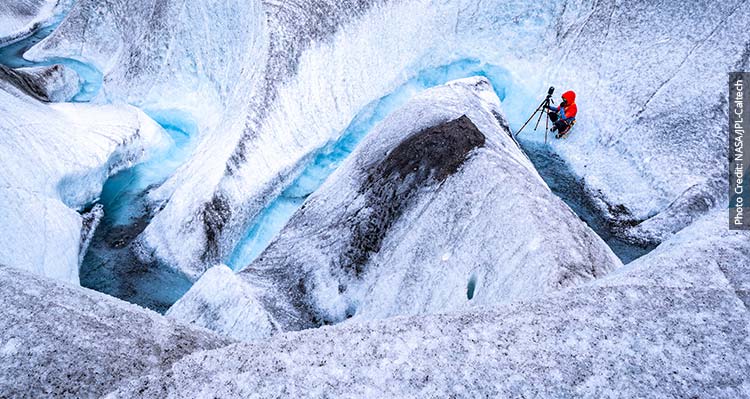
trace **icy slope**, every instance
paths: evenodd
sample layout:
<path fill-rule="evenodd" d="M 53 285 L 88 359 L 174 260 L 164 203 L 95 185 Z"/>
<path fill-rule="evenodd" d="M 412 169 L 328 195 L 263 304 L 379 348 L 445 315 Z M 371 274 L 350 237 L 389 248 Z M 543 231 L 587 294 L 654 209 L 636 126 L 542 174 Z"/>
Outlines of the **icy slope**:
<path fill-rule="evenodd" d="M 750 242 L 741 232 L 727 232 L 724 211 L 715 213 L 676 235 L 654 252 L 589 285 L 573 288 L 534 301 L 521 301 L 494 308 L 486 308 L 439 315 L 400 317 L 363 323 L 354 323 L 279 335 L 258 344 L 238 344 L 187 356 L 164 372 L 128 382 L 117 390 L 117 397 L 129 397 L 136 392 L 147 397 L 180 397 L 206 391 L 221 397 L 477 397 L 643 397 L 647 398 L 686 397 L 736 398 L 749 396 L 750 313 L 740 297 L 746 296 Z"/>
<path fill-rule="evenodd" d="M 708 215 L 691 224 L 689 228 L 666 241 L 646 257 L 633 262 L 626 267 L 612 273 L 607 279 L 602 281 L 602 285 L 648 285 L 690 289 L 721 287 L 734 293 L 738 299 L 750 310 L 750 243 L 747 232 L 727 230 L 726 209 L 712 211 Z"/>
<path fill-rule="evenodd" d="M 624 4 L 602 2 L 579 23 L 572 26 L 559 54 L 559 65 L 552 78 L 578 90 L 584 123 L 576 126 L 579 134 L 556 148 L 583 178 L 590 191 L 607 202 L 601 206 L 612 219 L 623 222 L 625 230 L 635 222 L 665 210 L 666 224 L 653 223 L 642 236 L 638 230 L 628 235 L 656 244 L 707 211 L 712 206 L 695 206 L 699 201 L 720 205 L 726 196 L 727 150 L 726 72 L 750 69 L 750 31 L 728 21 L 740 21 L 750 19 L 750 3 L 744 1 L 676 3 L 665 0 Z M 693 204 L 683 208 L 668 208 L 673 203 Z"/>
<path fill-rule="evenodd" d="M 86 289 L 32 275 L 26 272 L 0 265 L 0 305 L 3 309 L 0 326 L 0 397 L 98 397 L 110 390 L 114 385 L 157 369 L 167 369 L 183 356 L 195 351 L 216 348 L 231 342 L 206 330 L 193 328 L 167 319 L 153 312 Z"/>
<path fill-rule="evenodd" d="M 0 237 L 0 263 L 35 272 L 39 274 L 72 282 L 77 284 L 82 221 L 79 212 L 98 197 L 105 180 L 112 174 L 148 156 L 149 152 L 168 145 L 168 139 L 159 126 L 141 112 L 129 106 L 96 106 L 76 104 L 45 104 L 25 95 L 7 82 L 0 80 L 0 194 L 0 223 L 5 231 Z"/>
<path fill-rule="evenodd" d="M 268 249 L 235 277 L 223 266 L 210 270 L 167 314 L 246 340 L 266 336 L 277 330 L 297 330 L 341 321 L 380 318 L 408 314 L 431 313 L 538 296 L 600 277 L 621 264 L 608 247 L 546 186 L 508 132 L 497 96 L 485 78 L 468 78 L 428 90 L 394 112 L 376 128 L 334 174 L 301 206 Z"/>

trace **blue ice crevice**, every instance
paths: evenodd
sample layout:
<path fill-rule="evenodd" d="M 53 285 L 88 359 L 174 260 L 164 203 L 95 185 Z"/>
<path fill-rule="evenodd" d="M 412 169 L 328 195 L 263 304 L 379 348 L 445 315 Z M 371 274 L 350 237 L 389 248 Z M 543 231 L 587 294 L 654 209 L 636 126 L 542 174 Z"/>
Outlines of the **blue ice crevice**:
<path fill-rule="evenodd" d="M 191 282 L 184 276 L 160 265 L 142 264 L 134 257 L 128 246 L 148 224 L 156 211 L 155 206 L 148 198 L 148 193 L 168 179 L 191 155 L 197 143 L 198 126 L 189 113 L 176 109 L 143 109 L 143 111 L 164 129 L 171 143 L 152 152 L 147 159 L 117 173 L 106 180 L 102 188 L 100 197 L 80 210 L 85 212 L 98 204 L 102 204 L 104 212 L 81 264 L 80 277 L 81 285 L 159 311 L 164 311 L 190 288 Z M 71 68 L 79 75 L 80 91 L 72 98 L 72 102 L 89 102 L 98 94 L 103 82 L 102 73 L 92 65 L 74 59 L 57 57 L 49 58 L 39 62 L 26 60 L 23 56 L 29 49 L 51 34 L 66 17 L 62 12 L 47 26 L 43 27 L 26 37 L 0 49 L 0 63 L 12 68 L 48 66 L 58 64 Z"/>
<path fill-rule="evenodd" d="M 197 144 L 198 126 L 188 113 L 178 110 L 144 110 L 148 115 L 163 127 L 168 134 L 172 143 L 142 162 L 120 172 L 109 178 L 105 183 L 98 201 L 104 208 L 104 216 L 94 234 L 91 245 L 83 260 L 80 273 L 81 285 L 162 312 L 183 295 L 193 284 L 184 276 L 163 265 L 155 264 L 143 264 L 132 254 L 130 245 L 148 224 L 157 210 L 155 204 L 148 200 L 148 193 L 168 179 L 191 155 Z"/>

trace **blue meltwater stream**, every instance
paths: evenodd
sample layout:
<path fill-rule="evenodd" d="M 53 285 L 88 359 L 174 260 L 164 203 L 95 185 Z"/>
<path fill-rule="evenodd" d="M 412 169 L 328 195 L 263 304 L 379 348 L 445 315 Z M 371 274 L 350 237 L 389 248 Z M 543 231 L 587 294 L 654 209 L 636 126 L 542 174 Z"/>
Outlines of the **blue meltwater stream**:
<path fill-rule="evenodd" d="M 127 247 L 149 223 L 154 213 L 153 204 L 147 197 L 148 192 L 168 179 L 189 157 L 195 147 L 198 128 L 189 115 L 176 110 L 155 112 L 146 110 L 148 114 L 164 128 L 173 143 L 152 155 L 145 161 L 112 176 L 105 183 L 98 203 L 104 206 L 104 216 L 94 234 L 91 245 L 83 260 L 80 271 L 81 285 L 161 312 L 165 311 L 190 288 L 191 282 L 183 276 L 159 265 L 152 264 L 144 265 L 134 258 Z"/>
<path fill-rule="evenodd" d="M 144 266 L 130 257 L 127 246 L 148 223 L 154 211 L 147 198 L 147 192 L 165 182 L 189 157 L 197 144 L 198 129 L 190 114 L 178 110 L 144 109 L 145 113 L 160 125 L 167 134 L 168 144 L 149 154 L 149 158 L 110 177 L 104 184 L 100 197 L 91 206 L 97 203 L 103 206 L 104 214 L 81 265 L 80 274 L 81 285 L 159 311 L 164 311 L 188 290 L 191 284 L 184 276 L 173 275 L 157 267 Z M 29 36 L 4 47 L 0 48 L 0 63 L 11 68 L 38 67 L 59 64 L 69 68 L 77 73 L 79 80 L 79 91 L 72 97 L 71 102 L 88 102 L 96 98 L 102 85 L 103 77 L 100 71 L 92 65 L 75 59 L 58 57 L 50 58 L 40 61 L 31 61 L 24 58 L 24 53 L 48 36 L 61 24 L 65 17 L 63 12 L 47 25 Z"/>
<path fill-rule="evenodd" d="M 171 143 L 162 150 L 153 154 L 145 161 L 112 176 L 105 182 L 99 202 L 105 207 L 105 220 L 115 225 L 125 225 L 131 223 L 133 218 L 138 217 L 143 213 L 132 207 L 140 201 L 144 193 L 149 189 L 162 184 L 187 159 L 194 149 L 198 130 L 197 125 L 191 120 L 189 115 L 177 110 L 159 111 L 149 111 L 144 111 L 165 129 L 169 136 Z"/>

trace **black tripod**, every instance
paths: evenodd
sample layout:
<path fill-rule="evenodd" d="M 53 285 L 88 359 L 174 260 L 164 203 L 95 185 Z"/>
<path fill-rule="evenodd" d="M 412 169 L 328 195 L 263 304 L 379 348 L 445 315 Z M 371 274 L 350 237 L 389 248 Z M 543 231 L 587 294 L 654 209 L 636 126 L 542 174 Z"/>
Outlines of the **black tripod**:
<path fill-rule="evenodd" d="M 555 101 L 551 98 L 554 92 L 554 87 L 550 87 L 547 94 L 546 98 L 542 102 L 523 125 L 516 134 L 515 137 L 518 137 L 522 131 L 526 126 L 534 117 L 538 112 L 539 114 L 534 130 L 535 132 L 538 127 L 542 117 L 544 117 L 546 113 L 545 110 L 548 109 L 550 104 Z M 549 120 L 548 118 L 545 118 L 545 144 L 547 143 L 547 139 Z"/>

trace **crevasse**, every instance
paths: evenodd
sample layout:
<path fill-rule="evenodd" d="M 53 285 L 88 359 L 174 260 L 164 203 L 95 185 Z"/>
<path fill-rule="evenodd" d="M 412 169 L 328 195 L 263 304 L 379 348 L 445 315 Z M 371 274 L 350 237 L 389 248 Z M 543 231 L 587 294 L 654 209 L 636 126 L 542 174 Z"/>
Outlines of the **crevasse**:
<path fill-rule="evenodd" d="M 190 155 L 194 149 L 199 128 L 191 115 L 178 109 L 163 109 L 155 108 L 142 110 L 165 130 L 168 143 L 157 148 L 150 149 L 147 158 L 113 175 L 105 181 L 98 198 L 83 206 L 74 201 L 67 205 L 83 213 L 97 204 L 103 205 L 104 215 L 94 234 L 92 242 L 82 261 L 79 275 L 81 285 L 159 310 L 164 310 L 160 304 L 170 304 L 180 297 L 190 286 L 189 282 L 178 275 L 154 268 L 147 273 L 133 273 L 127 247 L 137 231 L 145 226 L 154 210 L 154 203 L 148 197 L 149 191 L 163 183 Z M 41 61 L 29 61 L 23 56 L 26 51 L 52 33 L 65 18 L 65 13 L 61 13 L 48 25 L 39 29 L 29 36 L 0 49 L 0 63 L 12 68 L 35 67 L 61 64 L 74 70 L 79 76 L 79 92 L 69 101 L 74 102 L 89 102 L 97 95 L 102 85 L 102 74 L 93 65 L 70 58 L 54 57 L 46 58 Z M 69 192 L 77 198 L 75 182 L 63 180 L 59 188 L 62 193 Z"/>
<path fill-rule="evenodd" d="M 156 264 L 143 265 L 133 257 L 129 247 L 133 240 L 149 221 L 157 205 L 149 199 L 148 194 L 150 190 L 162 184 L 189 156 L 195 147 L 198 130 L 197 126 L 187 113 L 176 110 L 147 110 L 147 114 L 166 130 L 172 141 L 171 145 L 142 162 L 109 178 L 102 189 L 102 195 L 98 202 L 104 206 L 104 216 L 94 235 L 91 245 L 81 265 L 81 285 L 163 312 L 190 288 L 191 284 L 187 279 Z"/>

